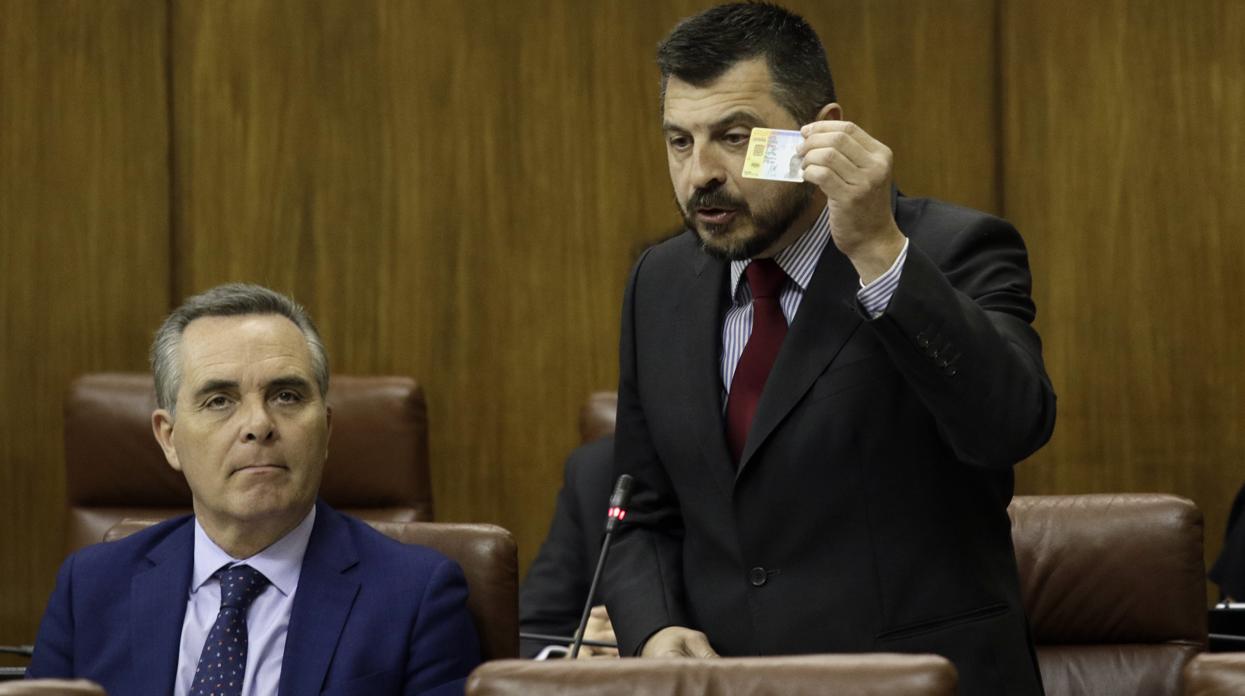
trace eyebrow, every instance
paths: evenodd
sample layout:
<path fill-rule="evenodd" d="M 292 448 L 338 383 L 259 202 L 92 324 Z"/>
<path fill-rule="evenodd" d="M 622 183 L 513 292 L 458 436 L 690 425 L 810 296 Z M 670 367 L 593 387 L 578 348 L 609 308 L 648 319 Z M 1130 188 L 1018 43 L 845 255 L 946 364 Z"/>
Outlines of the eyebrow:
<path fill-rule="evenodd" d="M 271 391 L 275 389 L 290 388 L 306 391 L 311 391 L 311 385 L 309 381 L 301 377 L 295 376 L 283 376 L 270 381 L 266 386 L 266 391 Z"/>
<path fill-rule="evenodd" d="M 763 120 L 756 114 L 749 110 L 737 110 L 727 114 L 710 125 L 710 130 L 715 133 L 732 127 L 739 126 L 759 127 L 764 125 Z M 668 122 L 663 122 L 663 132 L 675 132 L 686 133 L 687 129 Z"/>
<path fill-rule="evenodd" d="M 197 400 L 209 394 L 214 392 L 232 390 L 236 391 L 239 385 L 236 381 L 215 379 L 207 381 L 194 392 L 193 399 Z"/>

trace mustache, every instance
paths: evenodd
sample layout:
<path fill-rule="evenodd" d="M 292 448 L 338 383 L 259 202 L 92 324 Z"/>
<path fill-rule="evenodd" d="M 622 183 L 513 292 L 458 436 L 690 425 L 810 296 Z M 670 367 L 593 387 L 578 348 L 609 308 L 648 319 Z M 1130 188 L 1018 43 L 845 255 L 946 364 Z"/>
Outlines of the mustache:
<path fill-rule="evenodd" d="M 687 210 L 689 214 L 694 211 L 705 208 L 714 208 L 738 210 L 746 213 L 749 209 L 747 204 L 744 200 L 733 197 L 719 185 L 709 189 L 697 188 L 687 202 Z"/>

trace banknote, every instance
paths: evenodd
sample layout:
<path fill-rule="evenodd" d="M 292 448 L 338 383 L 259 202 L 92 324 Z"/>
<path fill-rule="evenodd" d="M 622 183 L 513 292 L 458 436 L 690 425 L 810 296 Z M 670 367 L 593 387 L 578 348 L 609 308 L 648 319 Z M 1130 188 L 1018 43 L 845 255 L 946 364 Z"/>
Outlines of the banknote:
<path fill-rule="evenodd" d="M 796 153 L 804 139 L 799 131 L 762 128 L 752 128 L 742 174 L 744 177 L 791 182 L 802 182 L 801 157 Z"/>

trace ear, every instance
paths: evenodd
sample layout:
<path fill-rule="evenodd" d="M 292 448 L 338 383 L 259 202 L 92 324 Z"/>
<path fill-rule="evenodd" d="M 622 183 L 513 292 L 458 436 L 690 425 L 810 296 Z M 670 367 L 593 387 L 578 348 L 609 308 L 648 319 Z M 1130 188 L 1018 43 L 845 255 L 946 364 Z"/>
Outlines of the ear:
<path fill-rule="evenodd" d="M 325 406 L 326 429 L 326 457 L 327 455 L 328 444 L 331 439 L 332 427 L 332 407 L 327 405 Z"/>
<path fill-rule="evenodd" d="M 165 456 L 168 463 L 174 470 L 181 471 L 181 467 L 173 441 L 174 423 L 173 417 L 167 410 L 159 409 L 152 413 L 152 425 L 153 433 Z"/>
<path fill-rule="evenodd" d="M 817 121 L 839 121 L 843 120 L 843 110 L 840 104 L 836 102 L 823 106 L 819 111 L 817 117 Z"/>

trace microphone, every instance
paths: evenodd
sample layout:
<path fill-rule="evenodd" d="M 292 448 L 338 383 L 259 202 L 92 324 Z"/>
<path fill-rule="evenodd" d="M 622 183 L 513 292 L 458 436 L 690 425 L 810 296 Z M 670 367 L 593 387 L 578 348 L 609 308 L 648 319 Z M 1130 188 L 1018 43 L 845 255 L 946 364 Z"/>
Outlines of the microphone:
<path fill-rule="evenodd" d="M 630 498 L 633 479 L 630 475 L 624 474 L 618 478 L 610 498 L 604 537 L 595 571 L 590 586 L 570 655 L 572 659 L 576 659 L 584 640 L 584 634 L 589 617 L 599 579 L 606 561 L 613 533 L 626 516 Z"/>

